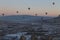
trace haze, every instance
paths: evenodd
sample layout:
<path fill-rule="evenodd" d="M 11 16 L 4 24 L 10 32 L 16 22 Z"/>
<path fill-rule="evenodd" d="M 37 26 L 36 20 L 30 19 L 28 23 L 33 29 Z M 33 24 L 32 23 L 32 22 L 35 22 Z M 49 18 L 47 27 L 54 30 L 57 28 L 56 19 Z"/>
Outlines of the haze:
<path fill-rule="evenodd" d="M 37 14 L 40 16 L 42 15 L 43 17 L 45 14 L 45 12 L 48 12 L 48 16 L 56 16 L 60 14 L 60 0 L 0 0 L 0 16 L 3 12 L 5 15 L 32 15 Z M 55 2 L 55 5 L 52 4 L 52 2 Z M 31 8 L 32 9 L 28 10 L 29 6 Z M 17 14 L 16 11 L 19 11 L 19 13 Z"/>

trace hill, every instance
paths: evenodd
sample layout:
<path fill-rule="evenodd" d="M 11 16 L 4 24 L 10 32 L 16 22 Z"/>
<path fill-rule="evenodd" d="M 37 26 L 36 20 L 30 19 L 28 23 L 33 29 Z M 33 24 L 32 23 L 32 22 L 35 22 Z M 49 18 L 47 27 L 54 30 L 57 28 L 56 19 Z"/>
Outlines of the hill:
<path fill-rule="evenodd" d="M 4 21 L 13 22 L 36 22 L 40 21 L 42 17 L 43 17 L 44 20 L 52 18 L 53 17 L 40 16 L 36 16 L 28 15 L 14 15 L 12 16 L 0 16 L 0 20 Z"/>

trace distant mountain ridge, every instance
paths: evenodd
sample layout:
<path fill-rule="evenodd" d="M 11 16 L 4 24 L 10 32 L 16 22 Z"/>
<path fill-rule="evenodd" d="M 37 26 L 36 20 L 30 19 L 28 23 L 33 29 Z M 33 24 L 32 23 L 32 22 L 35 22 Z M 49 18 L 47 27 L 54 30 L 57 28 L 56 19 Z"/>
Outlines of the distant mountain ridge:
<path fill-rule="evenodd" d="M 60 23 L 60 16 L 59 16 L 57 17 L 56 17 L 52 19 L 48 19 L 47 21 L 49 22 L 56 23 Z"/>
<path fill-rule="evenodd" d="M 41 20 L 42 17 L 44 18 L 42 19 L 49 19 L 54 17 L 52 17 L 42 16 L 38 16 L 26 15 L 14 15 L 10 16 L 0 16 L 0 20 L 4 21 L 8 21 L 19 22 L 28 22 L 37 21 Z"/>

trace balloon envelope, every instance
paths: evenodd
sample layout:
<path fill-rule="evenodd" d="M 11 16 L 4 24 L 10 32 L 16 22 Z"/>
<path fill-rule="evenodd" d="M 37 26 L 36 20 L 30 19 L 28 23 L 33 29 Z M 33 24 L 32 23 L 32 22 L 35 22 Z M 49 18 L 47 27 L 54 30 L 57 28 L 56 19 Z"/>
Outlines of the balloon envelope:
<path fill-rule="evenodd" d="M 19 11 L 15 12 L 18 13 L 18 12 Z"/>
<path fill-rule="evenodd" d="M 55 2 L 51 3 L 54 5 L 55 5 Z"/>
<path fill-rule="evenodd" d="M 27 9 L 30 10 L 30 8 Z"/>
<path fill-rule="evenodd" d="M 34 15 L 37 16 L 37 14 Z"/>
<path fill-rule="evenodd" d="M 47 15 L 49 13 L 46 12 L 45 14 Z"/>
<path fill-rule="evenodd" d="M 4 13 L 1 15 L 4 16 Z"/>

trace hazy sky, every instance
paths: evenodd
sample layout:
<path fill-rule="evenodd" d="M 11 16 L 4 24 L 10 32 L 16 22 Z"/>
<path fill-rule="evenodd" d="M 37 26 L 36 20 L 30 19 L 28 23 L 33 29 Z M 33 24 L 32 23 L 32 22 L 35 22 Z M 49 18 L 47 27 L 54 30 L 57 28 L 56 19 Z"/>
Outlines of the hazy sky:
<path fill-rule="evenodd" d="M 28 14 L 33 15 L 37 13 L 39 15 L 45 15 L 45 12 L 48 12 L 48 16 L 56 16 L 60 14 L 60 0 L 0 0 L 0 15 L 3 13 L 5 13 L 5 15 L 15 15 Z M 52 5 L 52 2 L 55 2 L 55 5 Z M 28 7 L 32 8 L 30 9 L 32 10 L 28 10 Z M 19 13 L 17 14 L 16 12 L 18 9 Z"/>

